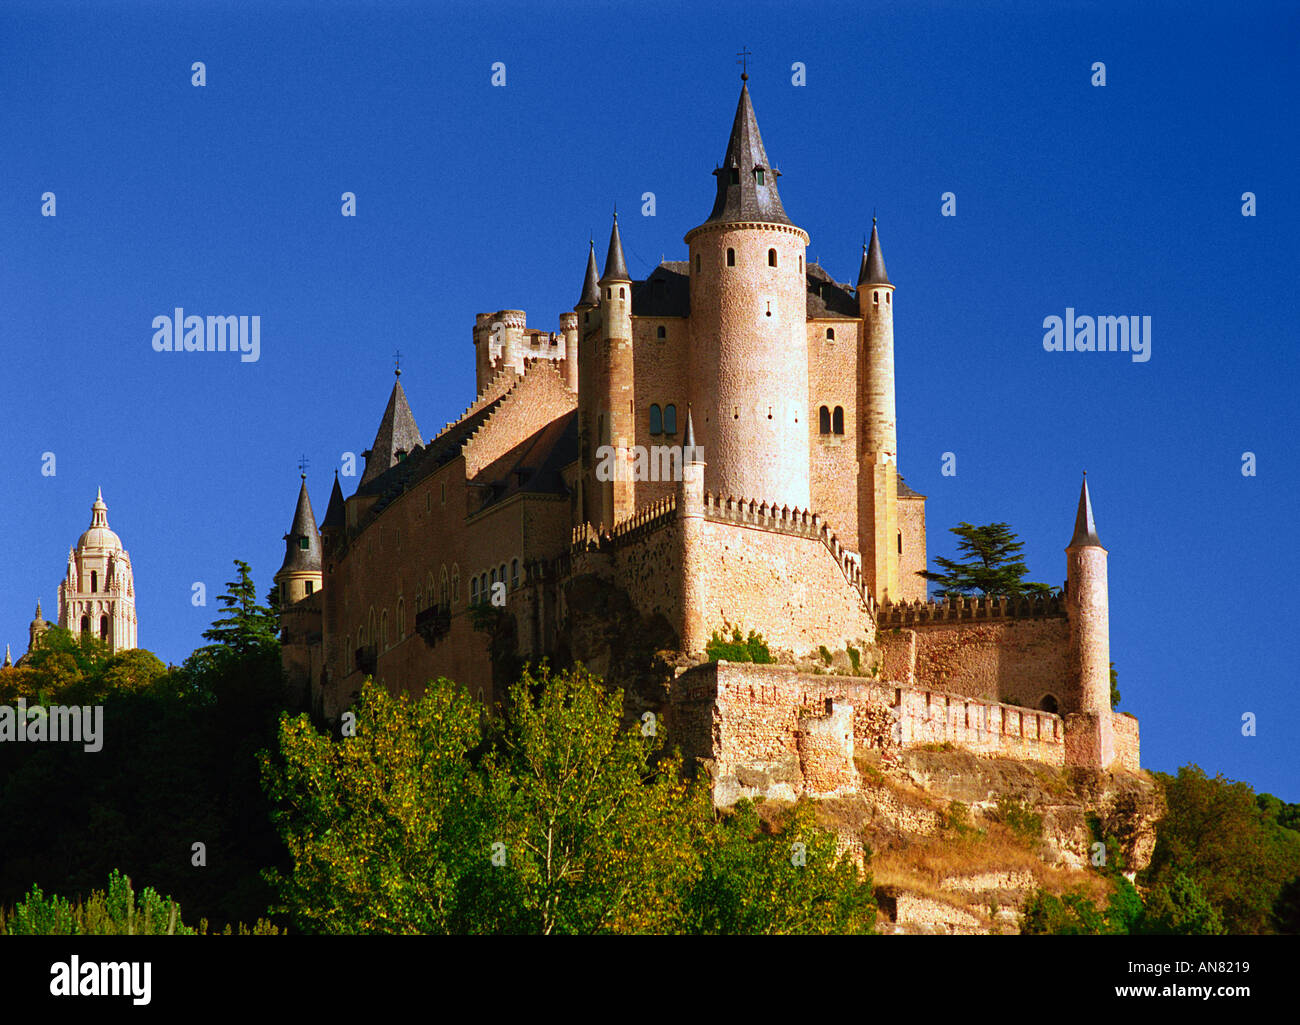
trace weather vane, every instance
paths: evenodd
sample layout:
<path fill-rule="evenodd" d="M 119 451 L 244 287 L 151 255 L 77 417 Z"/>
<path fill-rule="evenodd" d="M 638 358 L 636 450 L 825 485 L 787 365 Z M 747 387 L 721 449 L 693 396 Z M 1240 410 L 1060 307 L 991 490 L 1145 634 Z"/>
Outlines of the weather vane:
<path fill-rule="evenodd" d="M 737 57 L 742 58 L 736 62 L 742 64 L 742 80 L 747 82 L 747 57 L 753 55 L 751 51 L 748 51 L 747 47 L 743 47 L 741 52 L 737 53 Z"/>

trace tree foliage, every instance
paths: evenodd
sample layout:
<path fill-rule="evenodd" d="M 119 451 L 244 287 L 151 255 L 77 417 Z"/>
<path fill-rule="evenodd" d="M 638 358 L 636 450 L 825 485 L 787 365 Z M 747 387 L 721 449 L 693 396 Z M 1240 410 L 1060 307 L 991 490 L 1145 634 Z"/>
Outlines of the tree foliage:
<path fill-rule="evenodd" d="M 933 593 L 940 598 L 976 595 L 1015 597 L 1049 595 L 1054 591 L 1048 584 L 1024 581 L 1029 569 L 1020 558 L 1024 545 L 1006 522 L 977 526 L 964 522 L 950 530 L 956 537 L 959 554 L 966 557 L 964 562 L 937 557 L 933 560 L 944 572 L 918 571 L 921 576 L 940 585 Z"/>

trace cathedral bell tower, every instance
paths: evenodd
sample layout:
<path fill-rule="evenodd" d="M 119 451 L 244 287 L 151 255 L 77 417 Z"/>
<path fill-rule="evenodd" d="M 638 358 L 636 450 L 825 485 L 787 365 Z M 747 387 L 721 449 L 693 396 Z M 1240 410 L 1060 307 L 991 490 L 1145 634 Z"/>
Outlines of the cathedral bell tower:
<path fill-rule="evenodd" d="M 69 553 L 66 575 L 58 590 L 59 626 L 76 634 L 90 634 L 105 642 L 114 653 L 137 648 L 137 625 L 133 577 L 129 556 L 116 533 L 109 527 L 101 488 L 92 507 L 92 522 Z"/>

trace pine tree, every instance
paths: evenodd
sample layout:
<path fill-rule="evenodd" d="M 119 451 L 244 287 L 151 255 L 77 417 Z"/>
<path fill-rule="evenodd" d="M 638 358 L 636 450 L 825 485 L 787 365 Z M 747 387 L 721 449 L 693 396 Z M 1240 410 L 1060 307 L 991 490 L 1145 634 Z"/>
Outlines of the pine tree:
<path fill-rule="evenodd" d="M 1006 522 L 977 526 L 964 522 L 950 530 L 958 537 L 958 550 L 968 561 L 960 562 L 940 557 L 933 559 L 945 572 L 917 571 L 926 579 L 942 585 L 933 593 L 939 598 L 977 594 L 1014 597 L 1052 595 L 1053 589 L 1048 584 L 1024 581 L 1028 566 L 1019 558 L 1024 546 Z"/>

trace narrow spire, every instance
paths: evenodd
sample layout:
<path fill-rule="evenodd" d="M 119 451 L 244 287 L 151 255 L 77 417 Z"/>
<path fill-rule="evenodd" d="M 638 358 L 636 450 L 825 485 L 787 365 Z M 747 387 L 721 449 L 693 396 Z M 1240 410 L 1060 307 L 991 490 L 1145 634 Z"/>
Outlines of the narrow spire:
<path fill-rule="evenodd" d="M 4 660 L 0 667 L 9 668 L 13 666 L 13 662 L 10 650 L 10 646 L 7 642 L 6 644 Z"/>
<path fill-rule="evenodd" d="M 35 614 L 34 619 L 37 621 L 43 621 L 43 617 L 41 601 L 38 597 L 36 604 Z"/>
<path fill-rule="evenodd" d="M 705 223 L 729 223 L 743 221 L 754 221 L 792 225 L 784 210 L 777 189 L 777 179 L 781 173 L 769 162 L 762 140 L 747 85 L 744 81 L 722 165 L 712 172 L 717 179 L 715 204 Z"/>
<path fill-rule="evenodd" d="M 590 239 L 589 244 L 589 254 L 584 283 L 580 298 L 575 308 L 593 307 L 599 304 L 599 274 L 594 249 L 594 239 Z"/>
<path fill-rule="evenodd" d="M 372 447 L 364 453 L 366 464 L 359 486 L 364 486 L 411 453 L 423 443 L 399 378 L 394 385 Z"/>
<path fill-rule="evenodd" d="M 327 507 L 325 518 L 322 524 L 322 529 L 342 529 L 345 524 L 345 501 L 340 487 L 338 473 L 336 468 L 333 486 Z"/>
<path fill-rule="evenodd" d="M 604 271 L 599 283 L 602 284 L 608 281 L 631 281 L 625 262 L 617 218 L 616 211 L 613 218 L 613 223 Z"/>
<path fill-rule="evenodd" d="M 892 285 L 888 277 L 876 227 L 876 219 L 873 215 L 873 225 L 869 243 L 864 246 L 863 255 L 858 282 L 858 286 L 869 285 Z"/>
<path fill-rule="evenodd" d="M 321 563 L 321 543 L 305 480 L 301 482 L 293 522 L 289 533 L 285 534 L 286 548 L 285 558 L 280 571 L 319 571 Z M 304 538 L 308 542 L 305 546 L 301 543 Z"/>
<path fill-rule="evenodd" d="M 1082 485 L 1076 517 L 1073 537 L 1067 547 L 1103 547 L 1098 537 L 1086 477 L 1086 471 L 1084 471 Z"/>
<path fill-rule="evenodd" d="M 688 402 L 683 448 L 684 454 L 684 461 L 694 461 L 694 452 L 696 445 L 691 406 Z"/>

